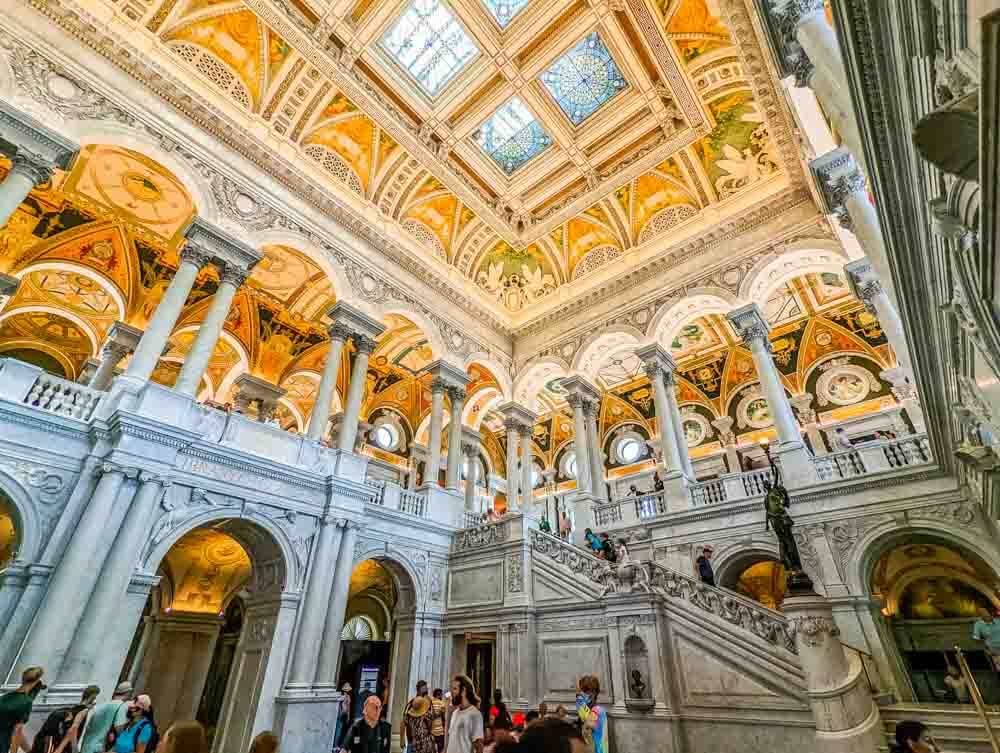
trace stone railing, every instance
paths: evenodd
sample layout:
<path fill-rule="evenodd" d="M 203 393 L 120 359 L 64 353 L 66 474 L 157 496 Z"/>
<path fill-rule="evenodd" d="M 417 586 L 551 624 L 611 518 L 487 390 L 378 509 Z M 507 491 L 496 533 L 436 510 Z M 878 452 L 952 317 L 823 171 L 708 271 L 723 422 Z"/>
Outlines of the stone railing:
<path fill-rule="evenodd" d="M 426 498 L 422 495 L 413 491 L 402 489 L 400 493 L 398 509 L 402 512 L 420 517 L 425 517 L 427 505 Z"/>
<path fill-rule="evenodd" d="M 820 481 L 829 481 L 847 479 L 870 474 L 930 463 L 933 459 L 926 434 L 915 434 L 888 440 L 881 440 L 864 443 L 843 451 L 813 458 Z"/>
<path fill-rule="evenodd" d="M 23 402 L 28 405 L 56 414 L 86 421 L 90 419 L 97 405 L 104 393 L 76 383 L 45 373 L 40 373 Z"/>
<path fill-rule="evenodd" d="M 606 527 L 627 524 L 632 521 L 650 519 L 666 513 L 666 503 L 662 492 L 649 492 L 634 496 L 629 496 L 594 507 L 595 522 L 598 527 Z"/>
<path fill-rule="evenodd" d="M 722 479 L 714 479 L 693 484 L 690 488 L 692 501 L 695 506 L 702 506 L 727 501 L 726 485 Z"/>
<path fill-rule="evenodd" d="M 530 543 L 533 551 L 543 555 L 598 584 L 605 586 L 610 568 L 608 563 L 593 556 L 583 549 L 561 539 L 533 528 L 530 532 Z"/>
<path fill-rule="evenodd" d="M 493 523 L 488 523 L 475 528 L 460 529 L 455 535 L 453 542 L 453 551 L 460 552 L 472 549 L 479 549 L 506 542 L 510 535 L 508 519 Z"/>
<path fill-rule="evenodd" d="M 823 481 L 852 478 L 858 476 L 864 475 L 867 471 L 860 452 L 856 448 L 833 453 L 823 456 L 814 457 L 813 460 L 819 479 Z"/>
<path fill-rule="evenodd" d="M 727 590 L 706 585 L 693 577 L 669 569 L 656 562 L 641 563 L 647 568 L 650 585 L 652 591 L 672 598 L 679 599 L 703 611 L 707 612 L 751 633 L 773 645 L 792 653 L 797 653 L 794 631 L 788 620 L 781 614 L 758 603 Z"/>
<path fill-rule="evenodd" d="M 465 511 L 463 515 L 463 523 L 462 528 L 468 529 L 473 528 L 477 528 L 487 524 L 488 520 L 487 513 L 469 511 Z"/>

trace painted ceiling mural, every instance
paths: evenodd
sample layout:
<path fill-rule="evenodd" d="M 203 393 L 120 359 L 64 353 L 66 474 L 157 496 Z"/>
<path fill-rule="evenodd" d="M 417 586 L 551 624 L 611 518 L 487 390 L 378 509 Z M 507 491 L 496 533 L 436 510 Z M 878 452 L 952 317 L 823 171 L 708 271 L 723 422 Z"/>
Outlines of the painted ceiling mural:
<path fill-rule="evenodd" d="M 240 0 L 163 0 L 151 3 L 142 20 L 182 71 L 292 144 L 317 175 L 354 207 L 374 206 L 404 237 L 444 264 L 457 267 L 487 299 L 509 314 L 524 310 L 607 265 L 628 264 L 632 248 L 664 248 L 709 207 L 726 213 L 729 200 L 752 189 L 760 196 L 782 189 L 785 170 L 743 64 L 745 50 L 761 48 L 751 32 L 738 39 L 727 27 L 717 0 L 629 0 L 626 7 L 604 17 L 580 3 L 564 13 L 542 2 L 451 3 L 446 0 L 364 0 L 338 6 L 327 14 L 328 51 L 336 51 L 369 93 L 416 133 L 437 162 L 422 160 L 390 135 L 391 124 L 377 120 L 315 66 L 310 52 L 296 49 Z M 137 177 L 118 192 L 146 191 Z M 297 23 L 312 25 L 319 20 L 301 10 Z"/>

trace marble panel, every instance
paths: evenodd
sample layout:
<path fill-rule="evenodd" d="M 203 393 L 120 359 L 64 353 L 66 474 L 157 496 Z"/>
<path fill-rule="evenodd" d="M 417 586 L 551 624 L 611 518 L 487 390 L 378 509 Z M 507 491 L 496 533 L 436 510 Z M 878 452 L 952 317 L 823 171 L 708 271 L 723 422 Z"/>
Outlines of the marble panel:
<path fill-rule="evenodd" d="M 741 753 L 798 753 L 815 750 L 816 743 L 812 727 L 784 725 L 780 723 L 763 723 L 759 720 L 730 720 L 715 718 L 701 720 L 686 718 L 683 725 L 684 739 L 684 750 L 688 753 L 717 753 L 737 750 Z"/>
<path fill-rule="evenodd" d="M 541 643 L 541 692 L 545 701 L 572 702 L 575 698 L 578 679 L 585 674 L 594 674 L 599 679 L 602 690 L 600 701 L 606 704 L 613 702 L 612 693 L 611 673 L 606 635 L 594 635 L 590 637 L 579 636 L 546 638 Z"/>
<path fill-rule="evenodd" d="M 450 574 L 449 579 L 448 604 L 450 608 L 496 604 L 503 603 L 504 590 L 503 563 L 500 561 L 467 568 L 453 569 Z"/>

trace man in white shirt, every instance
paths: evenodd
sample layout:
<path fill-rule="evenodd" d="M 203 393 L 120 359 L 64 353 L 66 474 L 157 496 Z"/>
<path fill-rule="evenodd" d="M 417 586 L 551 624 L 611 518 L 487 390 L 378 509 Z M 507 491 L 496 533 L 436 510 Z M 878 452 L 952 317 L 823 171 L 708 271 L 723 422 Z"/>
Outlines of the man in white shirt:
<path fill-rule="evenodd" d="M 482 753 L 484 733 L 483 716 L 478 706 L 479 700 L 471 680 L 466 675 L 456 675 L 451 684 L 451 699 L 453 706 L 450 720 L 446 753 Z"/>

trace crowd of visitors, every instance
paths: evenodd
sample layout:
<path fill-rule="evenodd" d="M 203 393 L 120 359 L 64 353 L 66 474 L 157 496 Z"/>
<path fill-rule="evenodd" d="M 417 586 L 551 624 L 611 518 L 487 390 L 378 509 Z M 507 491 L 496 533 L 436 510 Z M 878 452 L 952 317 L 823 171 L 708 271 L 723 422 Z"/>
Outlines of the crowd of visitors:
<path fill-rule="evenodd" d="M 131 683 L 118 684 L 109 702 L 97 703 L 101 688 L 93 684 L 84 689 L 79 705 L 51 710 L 30 743 L 26 729 L 37 695 L 45 689 L 43 667 L 30 667 L 23 672 L 20 686 L 15 690 L 0 696 L 0 753 L 208 753 L 206 731 L 198 721 L 179 721 L 172 724 L 161 735 L 155 720 L 152 700 L 148 694 L 135 694 Z M 253 741 L 249 753 L 278 753 L 278 739 L 270 732 L 262 732 Z"/>

